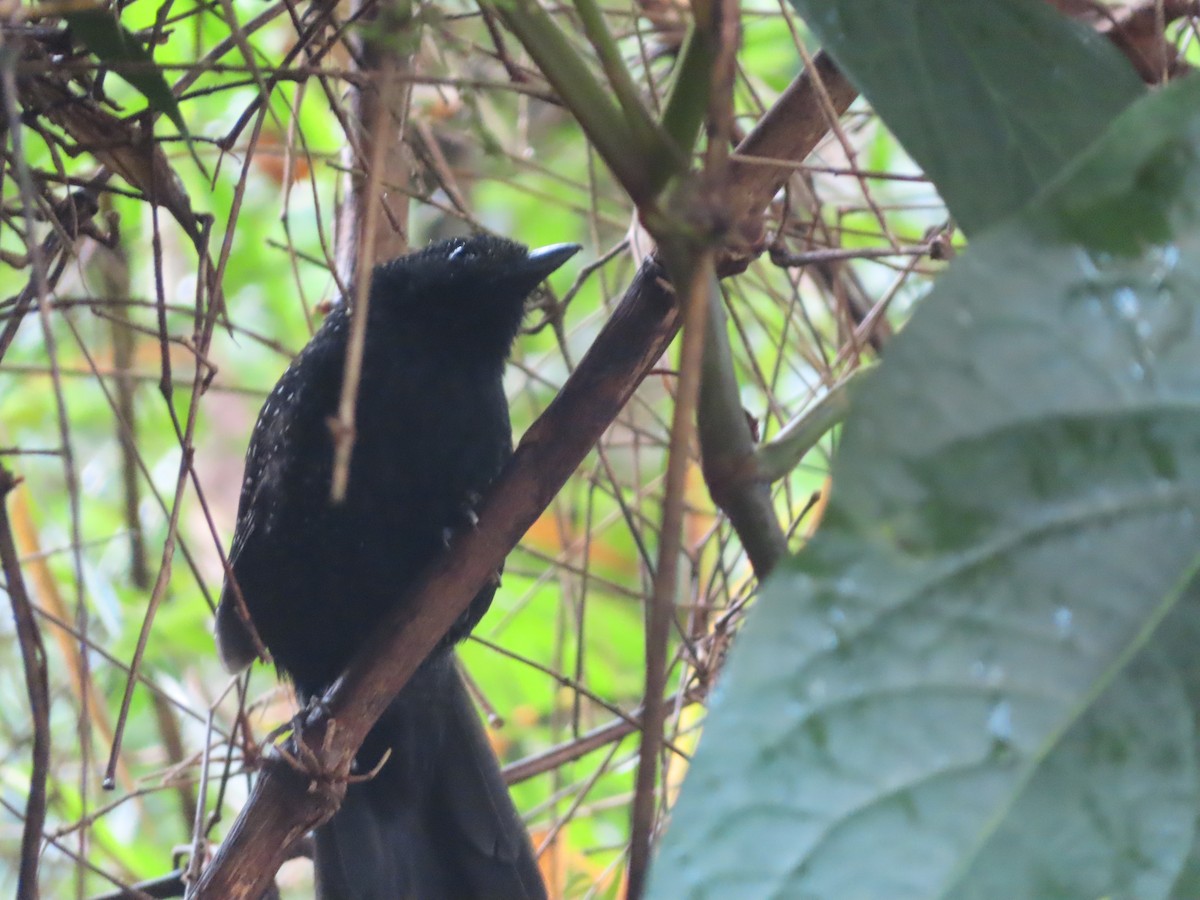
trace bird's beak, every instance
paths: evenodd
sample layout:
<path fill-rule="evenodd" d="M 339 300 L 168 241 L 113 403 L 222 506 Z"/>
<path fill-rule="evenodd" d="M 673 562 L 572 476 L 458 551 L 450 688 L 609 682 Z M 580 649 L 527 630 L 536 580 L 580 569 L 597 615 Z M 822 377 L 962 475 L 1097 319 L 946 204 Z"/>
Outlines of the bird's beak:
<path fill-rule="evenodd" d="M 581 249 L 580 245 L 572 243 L 561 243 L 534 249 L 529 252 L 524 264 L 519 266 L 521 279 L 530 285 L 527 290 L 531 290 Z"/>

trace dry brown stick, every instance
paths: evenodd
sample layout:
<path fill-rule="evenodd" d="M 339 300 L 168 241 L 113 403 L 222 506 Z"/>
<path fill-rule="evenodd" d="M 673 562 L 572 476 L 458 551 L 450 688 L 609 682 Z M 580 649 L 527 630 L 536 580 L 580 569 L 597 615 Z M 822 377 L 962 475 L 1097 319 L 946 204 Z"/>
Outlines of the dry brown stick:
<path fill-rule="evenodd" d="M 119 373 L 115 368 L 96 365 L 94 368 L 78 366 L 58 366 L 58 374 L 64 378 L 85 379 L 116 377 Z M 209 386 L 209 391 L 247 397 L 262 401 L 264 393 L 260 387 L 225 384 L 214 380 Z M 51 376 L 51 371 L 48 366 L 34 363 L 10 363 L 0 365 L 0 372 L 22 375 Z M 128 377 L 139 384 L 161 384 L 161 372 L 135 371 L 126 373 Z M 194 382 L 181 378 L 177 378 L 172 381 L 174 387 L 191 387 Z"/>
<path fill-rule="evenodd" d="M 111 746 L 103 783 L 106 789 L 111 789 L 115 782 L 115 775 L 132 697 L 137 681 L 136 677 L 143 659 L 156 612 L 166 592 L 172 570 L 181 510 L 193 452 L 192 443 L 196 419 L 197 399 L 201 392 L 197 384 L 181 440 L 182 455 L 174 489 L 174 496 L 167 522 L 167 534 L 163 547 L 157 575 L 138 635 L 118 715 L 115 734 Z M 197 383 L 203 379 L 203 369 L 197 366 L 196 375 Z"/>
<path fill-rule="evenodd" d="M 182 182 L 174 173 L 161 147 L 134 125 L 103 110 L 94 102 L 74 96 L 65 81 L 58 77 L 52 64 L 46 59 L 46 75 L 42 77 L 24 77 L 18 80 L 16 94 L 24 111 L 44 118 L 60 128 L 109 170 L 120 175 L 130 184 L 167 209 L 198 247 L 201 234 L 198 216 L 194 213 Z M 44 51 L 39 49 L 37 59 L 44 59 Z M 28 42 L 24 49 L 34 46 Z"/>
<path fill-rule="evenodd" d="M 120 452 L 125 521 L 130 537 L 130 582 L 140 591 L 150 589 L 151 581 L 145 543 L 140 521 L 140 487 L 137 456 L 135 384 L 128 374 L 133 367 L 136 344 L 136 332 L 131 323 L 128 306 L 130 282 L 128 260 L 118 242 L 112 248 L 102 250 L 98 258 L 100 276 L 106 301 L 110 301 L 113 362 L 118 374 L 114 381 L 115 421 Z M 161 694 L 151 694 L 151 700 L 162 743 L 170 763 L 181 764 L 185 758 L 182 738 L 173 707 Z M 196 801 L 191 785 L 180 781 L 176 789 L 185 821 L 190 824 L 195 814 Z M 118 773 L 124 781 L 128 767 L 118 764 Z"/>
<path fill-rule="evenodd" d="M 187 760 L 182 734 L 172 706 L 162 695 L 152 694 L 151 704 L 167 762 L 174 766 L 184 765 Z M 185 823 L 190 826 L 197 814 L 197 798 L 193 786 L 181 779 L 175 786 L 181 814 Z"/>
<path fill-rule="evenodd" d="M 714 246 L 690 255 L 690 280 L 684 295 L 684 329 L 667 464 L 657 563 L 654 572 L 652 598 L 647 617 L 645 663 L 644 717 L 632 808 L 630 846 L 626 893 L 627 900 L 639 900 L 644 891 L 652 853 L 657 821 L 659 758 L 663 748 L 666 710 L 661 700 L 667 683 L 669 638 L 675 621 L 679 558 L 683 550 L 684 502 L 687 472 L 691 462 L 693 435 L 699 433 L 704 458 L 714 449 L 702 440 L 712 429 L 697 428 L 697 419 L 712 413 L 712 406 L 700 407 L 702 392 L 710 394 L 714 368 L 708 330 L 724 324 L 710 320 L 710 310 L 720 309 L 721 291 L 716 275 Z M 705 165 L 696 180 L 705 195 L 715 198 L 715 206 L 705 216 L 711 223 L 721 221 L 728 206 L 724 193 L 729 186 L 729 147 L 733 131 L 733 96 L 740 21 L 735 0 L 711 0 L 693 4 L 696 29 L 691 39 L 707 41 L 714 48 L 707 93 Z M 749 428 L 737 401 L 725 409 L 750 443 Z M 735 383 L 731 365 L 721 372 L 732 388 Z M 680 273 L 671 273 L 679 289 L 684 287 Z M 772 514 L 768 517 L 778 533 L 779 527 Z M 776 544 L 783 546 L 782 534 Z"/>
<path fill-rule="evenodd" d="M 140 684 L 154 695 L 171 705 L 183 715 L 204 725 L 205 719 L 145 676 L 138 673 L 137 677 Z M 79 633 L 65 618 L 35 604 L 34 611 L 41 619 L 45 619 L 53 628 L 78 641 L 80 637 Z M 93 653 L 118 670 L 127 673 L 129 670 L 127 665 L 94 641 L 89 641 L 87 645 L 89 652 Z M 222 732 L 218 732 L 223 739 L 229 737 Z"/>
<path fill-rule="evenodd" d="M 1075 17 L 1093 24 L 1098 32 L 1108 38 L 1128 59 L 1145 83 L 1150 84 L 1162 84 L 1171 77 L 1187 71 L 1187 62 L 1179 55 L 1179 49 L 1166 40 L 1166 26 L 1182 18 L 1200 15 L 1200 4 L 1194 0 L 1146 0 L 1140 4 L 1112 9 L 1101 7 L 1089 11 L 1068 3 L 1052 0 L 1052 4 Z"/>
<path fill-rule="evenodd" d="M 375 118 L 370 141 L 369 168 L 360 201 L 363 205 L 362 224 L 357 235 L 353 302 L 351 308 L 351 320 L 336 417 L 328 422 L 333 438 L 333 466 L 331 484 L 331 502 L 336 504 L 344 501 L 348 483 L 350 461 L 355 440 L 356 408 L 363 358 L 370 294 L 370 272 L 376 259 L 379 213 L 385 202 L 384 192 L 380 190 L 387 143 L 385 138 L 388 115 L 381 112 Z M 388 64 L 380 73 L 380 107 L 389 110 L 400 85 L 391 77 L 393 64 Z"/>
<path fill-rule="evenodd" d="M 79 807 L 85 816 L 88 808 L 92 737 L 89 699 L 94 688 L 84 644 L 88 633 L 88 609 L 86 605 L 83 574 L 80 488 L 72 443 L 69 418 L 59 365 L 58 349 L 49 309 L 51 287 L 49 262 L 41 252 L 41 247 L 34 239 L 33 214 L 36 207 L 34 183 L 24 147 L 21 127 L 15 126 L 17 85 L 10 63 L 15 61 L 11 56 L 0 71 L 5 118 L 16 163 L 16 179 L 25 219 L 25 241 L 32 265 L 31 281 L 36 287 L 37 311 L 48 361 L 59 435 L 59 447 L 68 500 L 77 625 L 82 637 L 79 653 L 80 679 L 78 686 L 79 712 L 77 727 L 80 742 Z M 86 856 L 88 835 L 86 828 L 79 831 L 79 853 Z M 82 869 L 76 872 L 76 892 L 82 895 L 84 882 Z M 37 897 L 37 886 L 29 885 L 30 897 Z"/>
<path fill-rule="evenodd" d="M 12 493 L 12 506 L 9 520 L 18 551 L 23 561 L 35 603 L 35 612 L 52 619 L 56 624 L 72 620 L 71 615 L 42 546 L 31 508 L 31 493 L 27 486 Z M 103 741 L 111 741 L 114 725 L 103 704 L 103 697 L 94 679 L 85 677 L 82 655 L 96 652 L 95 640 L 85 639 L 79 629 L 57 626 L 50 632 L 67 670 L 72 696 L 81 710 L 85 704 L 78 694 L 83 685 L 87 685 L 86 706 L 98 736 Z M 131 790 L 134 786 L 134 780 L 126 765 L 119 770 L 120 782 Z"/>
<path fill-rule="evenodd" d="M 686 285 L 683 345 L 680 352 L 680 373 L 674 407 L 666 475 L 658 555 L 645 640 L 645 709 L 631 820 L 631 839 L 626 898 L 637 900 L 642 895 L 649 866 L 654 834 L 658 761 L 663 741 L 664 709 L 661 700 L 667 677 L 668 642 L 675 613 L 679 558 L 683 549 L 684 500 L 687 472 L 690 465 L 696 406 L 699 394 L 707 314 L 711 291 L 718 291 L 712 250 L 705 250 L 696 255 L 691 284 Z"/>
<path fill-rule="evenodd" d="M 351 113 L 345 122 L 352 130 L 343 160 L 348 174 L 346 198 L 338 214 L 338 269 L 346 282 L 359 272 L 367 272 L 377 259 L 389 259 L 408 251 L 409 227 L 409 204 L 406 196 L 413 170 L 411 153 L 405 139 L 415 74 L 413 48 L 418 46 L 422 23 L 399 5 L 378 4 L 365 0 L 358 0 L 353 7 L 352 19 L 357 17 L 366 27 L 342 40 L 354 43 L 352 57 L 359 61 L 358 79 L 350 98 Z M 372 245 L 367 268 L 362 268 L 363 244 L 368 240 Z M 355 171 L 365 165 L 366 171 Z"/>
<path fill-rule="evenodd" d="M 45 275 L 46 285 L 51 288 L 57 287 L 58 281 L 68 263 L 73 242 L 83 230 L 90 227 L 92 218 L 98 210 L 95 195 L 87 190 L 75 191 L 53 206 L 50 218 L 53 227 L 41 243 L 40 256 L 48 268 L 53 260 L 53 265 Z M 0 360 L 2 360 L 25 316 L 37 300 L 38 279 L 31 279 L 15 299 L 12 310 L 7 313 L 5 328 L 0 333 Z M 31 251 L 25 255 L 31 264 L 36 254 Z"/>
<path fill-rule="evenodd" d="M 113 787 L 113 775 L 118 763 L 125 727 L 137 681 L 136 676 L 142 663 L 155 616 L 168 587 L 179 537 L 179 523 L 185 488 L 189 477 L 193 478 L 194 438 L 199 411 L 199 403 L 212 374 L 200 361 L 207 355 L 217 317 L 222 306 L 218 289 L 209 295 L 210 302 L 204 315 L 202 300 L 206 286 L 219 282 L 210 282 L 209 227 L 211 220 L 199 220 L 200 230 L 196 241 L 197 251 L 200 259 L 197 282 L 195 353 L 197 360 L 185 422 L 181 428 L 171 397 L 167 368 L 169 361 L 164 349 L 164 377 L 160 385 L 169 415 L 174 425 L 181 449 L 180 464 L 167 524 L 167 530 L 158 572 L 139 631 L 119 711 L 103 783 L 106 789 Z M 156 259 L 155 268 L 156 290 L 160 305 L 165 304 L 160 261 Z M 151 211 L 154 224 L 152 244 L 157 248 L 159 241 L 157 206 L 152 206 Z"/>
<path fill-rule="evenodd" d="M 644 707 L 638 708 L 606 724 L 597 727 L 573 739 L 513 762 L 502 769 L 506 784 L 513 785 L 530 779 L 565 764 L 579 759 L 599 748 L 619 740 L 639 730 L 641 726 Z M 664 707 L 672 706 L 679 702 L 687 706 L 704 698 L 703 688 L 696 687 L 690 689 L 681 696 L 674 694 L 665 698 L 663 702 Z"/>
<path fill-rule="evenodd" d="M 112 387 L 116 403 L 117 435 L 121 461 L 121 478 L 125 521 L 130 540 L 129 557 L 129 578 L 134 587 L 144 590 L 150 586 L 150 575 L 144 536 L 140 520 L 140 486 L 137 462 L 137 424 L 135 394 L 136 384 L 129 374 L 134 367 L 137 338 L 127 303 L 130 292 L 130 275 L 127 255 L 118 243 L 112 249 L 103 248 L 95 259 L 104 296 L 102 301 L 110 314 L 113 366 L 117 373 Z"/>
<path fill-rule="evenodd" d="M 0 466 L 0 556 L 23 662 L 33 724 L 32 763 L 29 794 L 26 806 L 18 880 L 17 897 L 21 900 L 36 900 L 38 893 L 37 869 L 46 810 L 46 788 L 50 757 L 49 697 L 46 656 L 45 650 L 22 575 L 6 508 L 7 496 L 17 482 L 5 467 Z"/>
<path fill-rule="evenodd" d="M 97 876 L 122 889 L 124 898 L 128 900 L 156 900 L 129 886 L 123 885 L 121 880 L 94 863 L 88 857 L 80 855 L 77 851 L 66 845 L 61 839 L 61 835 L 45 834 L 44 839 L 48 848 L 53 848 L 80 868 Z M 0 797 L 0 809 L 10 814 L 15 818 L 21 818 L 21 812 L 2 797 Z M 78 895 L 83 896 L 81 891 Z"/>
<path fill-rule="evenodd" d="M 572 691 L 576 698 L 589 700 L 620 719 L 626 719 L 635 731 L 641 727 L 641 722 L 628 717 L 620 707 L 607 701 L 589 689 L 576 678 L 568 677 L 551 667 L 542 665 L 533 660 L 516 653 L 478 636 L 472 635 L 469 640 L 508 658 L 528 666 L 553 679 L 560 685 Z M 664 741 L 665 748 L 687 760 L 689 755 L 671 742 Z M 478 693 L 473 690 L 480 705 L 484 705 Z M 464 671 L 462 676 L 470 682 L 469 674 Z"/>
<path fill-rule="evenodd" d="M 619 744 L 614 743 L 605 757 L 588 778 L 575 792 L 566 810 L 561 814 L 556 816 L 551 826 L 544 835 L 537 841 L 535 849 L 535 858 L 544 864 L 547 851 L 554 847 L 562 830 L 573 818 L 600 778 L 609 771 L 613 760 L 619 748 Z"/>
<path fill-rule="evenodd" d="M 398 48 L 402 31 L 421 27 L 410 15 L 402 20 L 398 11 L 386 6 L 376 9 L 361 1 L 354 12 L 363 13 L 380 33 L 363 39 L 361 49 L 362 71 L 371 77 L 359 86 L 354 95 L 356 118 L 362 125 L 362 157 L 367 168 L 364 176 L 347 173 L 349 191 L 339 214 L 340 241 L 338 265 L 345 280 L 353 283 L 352 317 L 336 417 L 329 422 L 333 438 L 334 458 L 330 492 L 333 503 L 344 501 L 355 437 L 356 408 L 369 301 L 369 274 L 377 260 L 395 257 L 408 250 L 408 205 L 404 191 L 384 191 L 383 185 L 407 186 L 410 168 L 402 138 L 408 118 L 413 84 L 403 76 L 410 74 L 414 55 Z M 347 148 L 348 163 L 354 162 L 355 148 L 352 140 Z"/>

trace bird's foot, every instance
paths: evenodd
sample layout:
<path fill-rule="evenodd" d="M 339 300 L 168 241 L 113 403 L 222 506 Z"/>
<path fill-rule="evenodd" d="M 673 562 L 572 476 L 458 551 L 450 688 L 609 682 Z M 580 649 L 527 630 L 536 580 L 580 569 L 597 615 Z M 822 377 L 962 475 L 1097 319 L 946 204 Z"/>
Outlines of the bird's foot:
<path fill-rule="evenodd" d="M 479 518 L 474 508 L 482 501 L 482 495 L 477 492 L 469 491 L 459 509 L 460 522 L 453 526 L 447 526 L 442 529 L 442 541 L 445 548 L 449 548 L 457 528 L 464 526 L 474 529 L 478 528 Z"/>
<path fill-rule="evenodd" d="M 338 725 L 337 720 L 329 717 L 329 710 L 321 697 L 314 697 L 292 719 L 290 725 L 293 740 L 274 745 L 280 757 L 290 768 L 309 780 L 308 789 L 310 793 L 336 785 L 346 785 L 368 781 L 374 778 L 390 758 L 392 751 L 389 747 L 372 769 L 365 773 L 352 772 L 353 761 L 348 765 L 329 762 L 335 757 L 332 748 Z M 303 731 L 314 725 L 323 726 L 320 750 L 315 750 L 303 737 Z M 276 737 L 290 727 L 283 726 L 272 733 Z"/>
<path fill-rule="evenodd" d="M 347 782 L 352 784 L 371 780 L 377 776 L 392 754 L 392 748 L 388 747 L 374 767 L 369 771 L 365 773 L 356 773 L 352 774 L 347 777 Z"/>
<path fill-rule="evenodd" d="M 332 748 L 338 725 L 337 720 L 330 717 L 328 706 L 321 697 L 313 697 L 292 718 L 289 726 L 284 726 L 272 733 L 277 736 L 290 729 L 292 740 L 274 744 L 279 757 L 292 769 L 309 780 L 309 793 L 331 785 L 348 783 L 356 777 L 349 774 L 349 764 L 330 763 L 334 756 Z M 323 729 L 319 750 L 313 748 L 304 736 L 306 732 L 311 733 L 314 727 Z"/>

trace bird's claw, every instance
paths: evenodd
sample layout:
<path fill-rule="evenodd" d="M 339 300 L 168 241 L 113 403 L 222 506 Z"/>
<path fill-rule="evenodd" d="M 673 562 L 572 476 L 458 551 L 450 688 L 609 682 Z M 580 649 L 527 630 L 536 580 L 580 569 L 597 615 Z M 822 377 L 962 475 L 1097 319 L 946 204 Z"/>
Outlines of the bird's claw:
<path fill-rule="evenodd" d="M 474 491 L 468 491 L 462 504 L 460 510 L 462 521 L 466 526 L 472 529 L 477 529 L 479 521 L 475 508 L 482 500 L 482 495 Z M 444 527 L 442 531 L 442 540 L 445 548 L 449 548 L 456 529 L 452 527 Z"/>
<path fill-rule="evenodd" d="M 337 729 L 337 720 L 329 717 L 322 736 L 320 753 L 314 751 L 302 737 L 303 731 L 315 722 L 315 716 L 322 714 L 328 717 L 329 711 L 322 697 L 313 697 L 292 718 L 290 725 L 293 739 L 290 743 L 293 749 L 289 749 L 288 743 L 276 743 L 275 748 L 279 755 L 293 770 L 309 779 L 308 791 L 313 794 L 320 786 L 343 782 L 350 782 L 355 779 L 339 766 L 331 766 L 328 762 L 334 737 Z M 276 737 L 286 729 L 281 728 L 272 733 Z"/>
<path fill-rule="evenodd" d="M 474 508 L 478 506 L 482 499 L 482 495 L 474 491 L 469 491 L 466 496 L 463 506 L 463 516 L 470 528 L 478 528 L 479 518 Z"/>

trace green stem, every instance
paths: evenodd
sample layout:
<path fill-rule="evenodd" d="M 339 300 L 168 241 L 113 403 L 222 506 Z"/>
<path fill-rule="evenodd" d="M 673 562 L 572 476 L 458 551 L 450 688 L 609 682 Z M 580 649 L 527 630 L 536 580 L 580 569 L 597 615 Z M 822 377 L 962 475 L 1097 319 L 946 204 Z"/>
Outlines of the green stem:
<path fill-rule="evenodd" d="M 492 7 L 521 43 L 583 129 L 589 140 L 636 204 L 651 204 L 657 192 L 646 165 L 647 149 L 620 109 L 601 85 L 559 28 L 534 0 L 515 0 Z"/>
<path fill-rule="evenodd" d="M 662 128 L 670 138 L 675 148 L 682 148 L 684 152 L 690 152 L 694 145 L 707 112 L 711 69 L 716 57 L 716 45 L 709 30 L 693 26 L 683 47 L 665 104 L 662 119 Z M 652 160 L 647 165 L 655 173 L 652 178 L 665 178 L 679 170 L 669 166 L 674 160 Z"/>
<path fill-rule="evenodd" d="M 596 51 L 598 59 L 631 130 L 638 136 L 644 159 L 668 159 L 675 163 L 672 171 L 683 171 L 687 165 L 687 155 L 672 145 L 660 126 L 653 118 L 643 102 L 639 91 L 621 57 L 618 46 L 606 26 L 596 0 L 575 0 L 575 6 L 586 36 Z"/>
<path fill-rule="evenodd" d="M 854 393 L 873 367 L 857 369 L 839 382 L 816 403 L 786 425 L 774 439 L 758 447 L 755 452 L 758 476 L 765 481 L 773 482 L 787 475 L 816 444 L 835 426 L 842 422 L 849 410 Z"/>
<path fill-rule="evenodd" d="M 714 271 L 711 276 L 707 310 L 707 322 L 697 417 L 702 467 L 711 497 L 726 515 L 737 534 L 759 579 L 764 579 L 787 552 L 786 538 L 774 510 L 768 482 L 758 478 L 753 463 L 755 459 L 754 441 L 742 404 L 729 340 L 721 290 Z"/>

